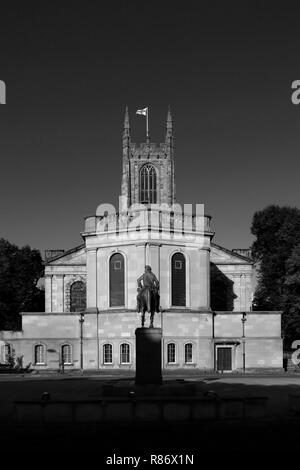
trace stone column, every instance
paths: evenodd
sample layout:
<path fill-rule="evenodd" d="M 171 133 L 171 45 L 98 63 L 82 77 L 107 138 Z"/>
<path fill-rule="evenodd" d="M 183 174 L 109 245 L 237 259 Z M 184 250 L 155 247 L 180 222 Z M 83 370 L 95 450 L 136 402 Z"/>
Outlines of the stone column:
<path fill-rule="evenodd" d="M 232 277 L 234 283 L 233 286 L 233 292 L 235 296 L 234 299 L 234 311 L 241 311 L 241 281 L 240 274 L 234 274 Z"/>
<path fill-rule="evenodd" d="M 199 273 L 200 275 L 198 283 L 199 283 L 199 303 L 198 308 L 205 310 L 210 310 L 210 251 L 207 247 L 199 250 Z M 191 305 L 192 309 L 195 306 L 192 298 L 191 301 Z M 195 296 L 195 291 L 194 294 Z"/>
<path fill-rule="evenodd" d="M 252 308 L 252 298 L 253 292 L 252 277 L 252 273 L 247 273 L 245 277 L 245 288 L 246 290 L 245 294 L 246 304 L 245 309 L 246 311 L 250 311 Z"/>
<path fill-rule="evenodd" d="M 63 312 L 64 310 L 64 275 L 57 274 L 56 277 L 56 308 L 56 312 Z"/>
<path fill-rule="evenodd" d="M 157 277 L 159 281 L 160 279 L 160 244 L 150 243 L 149 243 L 147 245 L 147 251 L 146 249 L 147 257 L 146 264 L 150 265 L 152 269 L 152 271 Z"/>
<path fill-rule="evenodd" d="M 171 277 L 170 254 L 170 250 L 173 248 L 170 248 L 166 245 L 162 245 L 160 249 L 160 269 L 159 273 L 160 291 L 160 303 L 163 309 L 170 308 L 171 304 L 170 294 L 171 288 Z"/>
<path fill-rule="evenodd" d="M 46 275 L 45 278 L 45 312 L 50 313 L 48 312 L 52 312 L 52 275 Z"/>
<path fill-rule="evenodd" d="M 97 312 L 97 249 L 88 249 L 87 252 L 87 311 L 92 312 Z"/>
<path fill-rule="evenodd" d="M 97 252 L 97 306 L 99 310 L 105 310 L 109 305 L 109 296 L 108 275 L 108 270 L 109 268 L 107 258 L 107 249 L 98 249 Z"/>
<path fill-rule="evenodd" d="M 128 275 L 128 308 L 134 310 L 136 309 L 137 301 L 136 302 L 137 292 L 137 279 L 143 274 L 145 270 L 146 260 L 146 247 L 145 243 L 133 245 L 130 249 L 128 259 L 128 267 L 127 271 Z"/>

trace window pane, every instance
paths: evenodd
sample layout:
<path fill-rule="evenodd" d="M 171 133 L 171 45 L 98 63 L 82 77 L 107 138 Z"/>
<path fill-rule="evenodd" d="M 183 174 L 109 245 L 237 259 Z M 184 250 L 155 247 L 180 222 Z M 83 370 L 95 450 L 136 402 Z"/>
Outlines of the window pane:
<path fill-rule="evenodd" d="M 170 343 L 169 345 L 168 343 L 168 363 L 175 363 L 175 345 L 174 343 Z"/>
<path fill-rule="evenodd" d="M 103 347 L 104 354 L 103 352 L 104 358 L 104 363 L 112 363 L 112 345 L 110 344 L 105 344 Z"/>
<path fill-rule="evenodd" d="M 193 359 L 192 354 L 193 345 L 190 343 L 189 343 L 185 345 L 185 362 L 188 363 L 192 362 Z"/>
<path fill-rule="evenodd" d="M 186 277 L 185 258 L 182 253 L 175 253 L 172 257 L 171 267 L 172 289 L 172 306 L 186 306 Z"/>
<path fill-rule="evenodd" d="M 121 345 L 120 350 L 120 362 L 123 363 L 129 363 L 130 361 L 130 349 L 128 344 L 125 343 Z"/>
<path fill-rule="evenodd" d="M 69 345 L 63 345 L 62 348 L 62 360 L 64 364 L 70 364 L 72 362 L 71 351 L 71 346 Z"/>
<path fill-rule="evenodd" d="M 45 360 L 44 359 L 44 346 L 42 345 L 36 345 L 35 348 L 35 364 L 44 364 Z"/>
<path fill-rule="evenodd" d="M 110 307 L 119 307 L 124 306 L 125 302 L 125 291 L 124 284 L 125 280 L 124 277 L 124 256 L 120 253 L 116 253 L 111 256 L 109 263 L 110 265 L 109 270 L 110 268 Z"/>
<path fill-rule="evenodd" d="M 140 202 L 145 204 L 150 203 L 156 203 L 157 199 L 157 178 L 155 169 L 152 165 L 148 164 L 143 166 L 140 172 Z"/>
<path fill-rule="evenodd" d="M 4 347 L 5 353 L 5 362 L 8 363 L 9 361 L 9 360 L 11 353 L 11 346 L 9 344 L 5 344 L 5 349 Z"/>

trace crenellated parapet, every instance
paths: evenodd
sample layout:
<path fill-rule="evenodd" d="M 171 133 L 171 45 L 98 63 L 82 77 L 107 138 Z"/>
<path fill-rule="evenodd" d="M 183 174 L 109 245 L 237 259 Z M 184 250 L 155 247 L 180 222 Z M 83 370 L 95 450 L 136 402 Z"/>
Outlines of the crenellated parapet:
<path fill-rule="evenodd" d="M 179 212 L 175 212 L 164 210 L 154 210 L 147 209 L 143 210 L 134 210 L 127 212 L 108 214 L 101 216 L 93 216 L 85 218 L 85 228 L 82 237 L 89 236 L 93 233 L 98 234 L 105 233 L 122 233 L 137 232 L 141 235 L 141 232 L 156 232 L 163 233 L 165 237 L 168 235 L 204 235 L 212 239 L 214 233 L 211 227 L 211 216 L 207 215 L 190 215 Z"/>
<path fill-rule="evenodd" d="M 131 143 L 130 148 L 130 157 L 140 159 L 157 158 L 155 159 L 164 158 L 170 158 L 170 153 L 168 150 L 168 145 L 165 143 L 155 144 L 157 143 L 142 143 L 138 144 L 134 143 Z"/>

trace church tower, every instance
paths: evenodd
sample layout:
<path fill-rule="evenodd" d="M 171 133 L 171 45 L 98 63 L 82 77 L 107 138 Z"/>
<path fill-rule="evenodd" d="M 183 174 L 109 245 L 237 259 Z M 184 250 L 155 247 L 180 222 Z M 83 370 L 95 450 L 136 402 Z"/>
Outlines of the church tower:
<path fill-rule="evenodd" d="M 131 142 L 131 132 L 130 128 L 128 108 L 126 107 L 123 132 L 123 164 L 121 193 L 123 202 L 122 207 L 122 211 L 126 211 L 132 204 L 166 204 L 170 206 L 175 203 L 174 153 L 174 144 L 173 123 L 170 108 L 168 112 L 166 126 L 165 142 L 159 144 L 151 143 L 149 137 L 146 143 L 136 144 Z"/>

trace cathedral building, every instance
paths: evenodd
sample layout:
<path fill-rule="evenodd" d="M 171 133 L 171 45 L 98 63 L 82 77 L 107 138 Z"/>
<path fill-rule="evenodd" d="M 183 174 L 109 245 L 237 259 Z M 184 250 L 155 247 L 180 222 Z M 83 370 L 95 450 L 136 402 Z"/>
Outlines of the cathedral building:
<path fill-rule="evenodd" d="M 163 370 L 186 369 L 229 371 L 267 369 L 277 370 L 282 368 L 281 312 L 252 312 L 253 278 L 253 263 L 247 250 L 229 250 L 212 242 L 214 235 L 210 217 L 197 208 L 179 206 L 176 199 L 173 122 L 170 110 L 167 117 L 165 141 L 159 145 L 152 143 L 148 137 L 146 142 L 139 145 L 132 143 L 128 112 L 126 108 L 123 132 L 123 152 L 120 208 L 99 206 L 94 216 L 86 218 L 82 234 L 83 244 L 64 252 L 51 253 L 45 264 L 45 312 L 22 312 L 22 332 L 0 332 L 2 343 L 2 363 L 12 349 L 17 356 L 23 355 L 24 364 L 31 363 L 36 370 L 65 368 L 90 370 L 135 369 L 135 329 L 141 325 L 141 315 L 137 310 L 137 281 L 148 264 L 159 281 L 160 312 L 155 314 L 154 326 L 162 329 L 162 366 Z M 150 325 L 147 317 L 145 326 Z"/>

